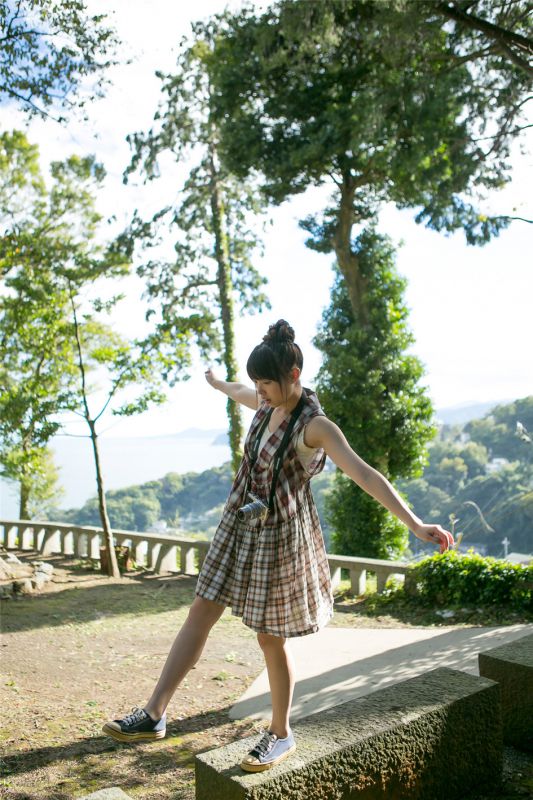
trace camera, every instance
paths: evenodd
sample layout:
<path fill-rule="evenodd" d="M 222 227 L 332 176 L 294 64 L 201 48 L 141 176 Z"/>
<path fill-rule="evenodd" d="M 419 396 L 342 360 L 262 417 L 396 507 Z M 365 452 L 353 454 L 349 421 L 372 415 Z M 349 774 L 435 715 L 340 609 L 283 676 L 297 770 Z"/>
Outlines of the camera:
<path fill-rule="evenodd" d="M 264 520 L 266 518 L 268 511 L 268 506 L 261 500 L 251 493 L 248 493 L 248 497 L 252 498 L 252 501 L 237 510 L 237 518 L 241 521 L 246 521 L 256 519 L 260 519 Z"/>

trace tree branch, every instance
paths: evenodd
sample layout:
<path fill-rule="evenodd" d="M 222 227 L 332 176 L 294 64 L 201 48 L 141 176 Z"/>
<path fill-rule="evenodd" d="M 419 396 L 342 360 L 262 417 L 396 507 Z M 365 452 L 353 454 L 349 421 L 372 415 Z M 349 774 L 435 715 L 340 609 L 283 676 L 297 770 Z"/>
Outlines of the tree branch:
<path fill-rule="evenodd" d="M 511 45 L 515 46 L 528 55 L 533 54 L 533 40 L 476 16 L 467 13 L 445 2 L 438 2 L 436 7 L 442 14 L 456 22 L 476 31 L 486 34 L 507 56 L 513 62 L 528 74 L 533 74 L 533 69 L 526 60 L 514 52 Z"/>

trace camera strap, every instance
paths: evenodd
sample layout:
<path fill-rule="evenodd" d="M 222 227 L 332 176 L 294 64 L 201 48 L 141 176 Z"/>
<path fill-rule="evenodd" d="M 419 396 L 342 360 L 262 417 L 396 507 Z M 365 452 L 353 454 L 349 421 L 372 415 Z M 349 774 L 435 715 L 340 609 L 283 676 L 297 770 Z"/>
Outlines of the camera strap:
<path fill-rule="evenodd" d="M 249 469 L 244 492 L 244 503 L 249 491 L 252 473 L 253 468 L 257 460 L 259 452 L 260 443 L 266 428 L 274 411 L 271 407 L 265 417 L 258 430 L 251 449 L 249 463 Z"/>
<path fill-rule="evenodd" d="M 304 391 L 302 389 L 302 394 L 298 403 L 291 413 L 291 416 L 280 445 L 275 454 L 274 459 L 274 465 L 268 505 L 269 511 L 272 513 L 277 481 L 280 473 L 283 461 L 283 455 L 291 436 L 297 420 L 305 404 Z M 246 499 L 251 478 L 252 470 L 259 454 L 259 448 L 263 435 L 273 413 L 272 407 L 268 412 L 260 427 L 257 432 L 250 454 L 249 472 L 244 495 Z"/>
<path fill-rule="evenodd" d="M 273 508 L 276 486 L 283 461 L 283 455 L 292 434 L 295 425 L 305 403 L 304 394 L 305 390 L 302 389 L 302 393 L 298 403 L 291 413 L 291 417 L 285 432 L 281 443 L 274 457 L 274 466 L 268 505 L 269 511 L 272 512 Z"/>

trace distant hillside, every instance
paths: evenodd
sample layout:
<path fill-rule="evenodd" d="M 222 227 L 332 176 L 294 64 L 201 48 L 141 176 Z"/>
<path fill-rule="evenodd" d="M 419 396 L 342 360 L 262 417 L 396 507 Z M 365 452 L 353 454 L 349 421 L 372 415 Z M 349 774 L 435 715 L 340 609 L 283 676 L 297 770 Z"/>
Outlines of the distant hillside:
<path fill-rule="evenodd" d="M 167 473 L 199 472 L 222 464 L 230 458 L 230 447 L 222 441 L 215 443 L 224 432 L 220 429 L 204 430 L 192 428 L 178 433 L 154 437 L 99 438 L 104 477 L 107 489 L 116 489 L 159 479 Z M 67 508 L 79 507 L 90 497 L 96 493 L 94 469 L 89 438 L 55 437 L 52 442 L 55 460 L 60 472 L 60 481 L 65 491 L 62 506 Z"/>
<path fill-rule="evenodd" d="M 434 522 L 449 527 L 451 513 L 459 520 L 456 530 L 464 532 L 464 545 L 492 555 L 501 555 L 504 537 L 510 541 L 512 549 L 522 553 L 533 553 L 533 443 L 526 437 L 517 435 L 517 422 L 533 433 L 533 396 L 507 404 L 488 404 L 490 413 L 462 424 L 444 425 L 429 448 L 429 462 L 422 476 L 395 482 L 396 487 L 405 494 L 418 515 L 427 522 Z M 230 465 L 227 461 L 221 466 L 198 472 L 192 470 L 183 475 L 173 471 L 161 477 L 107 492 L 110 517 L 113 527 L 134 530 L 148 530 L 161 520 L 171 527 L 211 536 L 217 524 L 232 481 Z M 328 546 L 330 534 L 326 521 L 326 502 L 334 472 L 329 470 L 311 483 Z M 80 508 L 56 515 L 83 524 L 100 524 L 94 496 Z M 176 448 L 177 442 L 203 444 L 205 451 L 225 448 L 207 443 L 213 441 L 213 432 L 194 431 L 191 439 L 186 435 L 156 438 L 165 442 L 172 439 Z M 152 468 L 159 468 L 162 462 L 156 461 Z M 158 441 L 155 456 L 162 442 Z"/>
<path fill-rule="evenodd" d="M 462 425 L 474 419 L 481 417 L 498 405 L 513 402 L 509 399 L 497 401 L 489 401 L 481 403 L 463 404 L 436 410 L 436 416 L 439 422 L 450 425 L 454 425 L 458 424 Z"/>
<path fill-rule="evenodd" d="M 106 490 L 116 490 L 159 480 L 168 473 L 200 473 L 211 468 L 220 466 L 230 459 L 230 451 L 227 440 L 227 432 L 221 429 L 208 429 L 190 428 L 183 431 L 167 435 L 151 437 L 101 438 L 100 443 Z M 79 508 L 96 493 L 94 470 L 89 439 L 57 436 L 51 441 L 60 474 L 60 481 L 64 489 L 64 494 L 61 504 L 62 508 Z M 437 409 L 437 418 L 446 426 L 466 426 L 503 403 L 487 402 Z M 4 516 L 15 516 L 18 512 L 17 489 L 0 480 L 0 508 Z M 490 444 L 492 434 L 489 426 L 487 445 Z M 511 436 L 514 448 L 519 443 Z"/>

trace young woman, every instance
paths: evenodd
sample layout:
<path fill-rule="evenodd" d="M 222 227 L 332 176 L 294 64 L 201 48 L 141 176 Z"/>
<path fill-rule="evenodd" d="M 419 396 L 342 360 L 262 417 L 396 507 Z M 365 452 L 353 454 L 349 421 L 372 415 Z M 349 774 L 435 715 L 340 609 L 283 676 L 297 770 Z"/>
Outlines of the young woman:
<path fill-rule="evenodd" d="M 453 535 L 438 525 L 424 524 L 408 507 L 385 477 L 366 463 L 352 450 L 339 427 L 325 416 L 315 393 L 301 386 L 300 377 L 303 364 L 302 352 L 294 340 L 294 330 L 282 319 L 271 328 L 248 358 L 247 371 L 256 388 L 218 379 L 209 368 L 206 373 L 208 384 L 256 412 L 244 445 L 244 455 L 221 519 L 198 578 L 195 598 L 186 621 L 175 639 L 153 694 L 143 708 L 135 707 L 132 714 L 105 724 L 102 731 L 121 741 L 151 740 L 164 737 L 166 728 L 165 708 L 185 675 L 199 659 L 210 630 L 228 605 L 256 633 L 265 658 L 272 698 L 272 719 L 268 730 L 240 764 L 247 771 L 263 771 L 284 760 L 296 747 L 289 720 L 295 673 L 286 640 L 318 631 L 332 616 L 333 602 L 328 564 L 319 521 L 308 481 L 323 469 L 327 456 L 358 485 L 406 524 L 418 538 L 440 546 L 441 553 L 453 544 Z"/>

